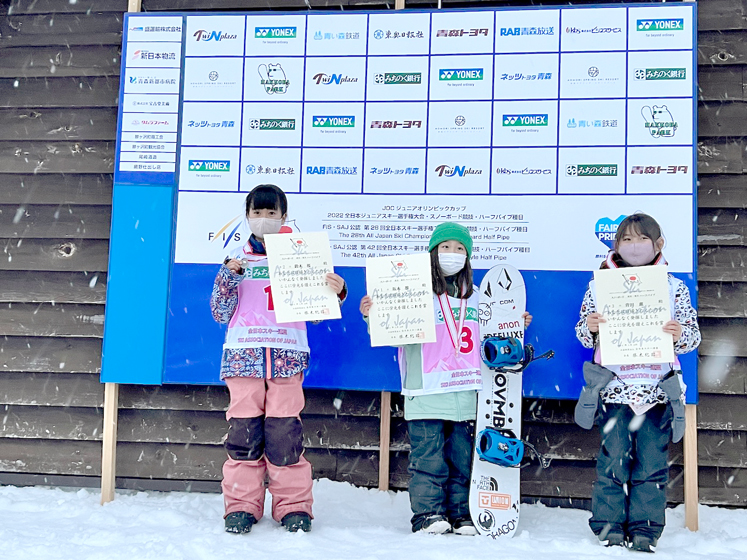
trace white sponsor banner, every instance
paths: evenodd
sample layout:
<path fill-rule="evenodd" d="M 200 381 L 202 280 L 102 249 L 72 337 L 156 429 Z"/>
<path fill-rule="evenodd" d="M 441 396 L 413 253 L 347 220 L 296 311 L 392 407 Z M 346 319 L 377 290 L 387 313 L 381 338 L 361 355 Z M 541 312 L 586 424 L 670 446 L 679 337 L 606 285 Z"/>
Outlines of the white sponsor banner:
<path fill-rule="evenodd" d="M 411 102 L 407 103 L 366 103 L 365 138 L 366 147 L 379 147 L 383 148 L 394 147 L 425 147 L 426 143 L 428 104 L 424 102 L 419 103 Z"/>
<path fill-rule="evenodd" d="M 176 159 L 176 153 L 174 152 L 169 153 L 165 152 L 154 152 L 149 150 L 148 152 L 140 151 L 136 152 L 124 151 L 120 152 L 120 161 L 141 162 L 152 163 L 156 162 L 163 163 L 175 163 Z"/>
<path fill-rule="evenodd" d="M 475 148 L 449 149 L 435 148 L 428 151 L 426 192 L 430 194 L 488 194 L 490 177 L 490 148 Z"/>
<path fill-rule="evenodd" d="M 430 100 L 487 100 L 492 99 L 492 90 L 493 56 L 473 55 L 475 56 L 433 56 L 430 60 Z"/>
<path fill-rule="evenodd" d="M 178 115 L 173 113 L 123 113 L 121 120 L 121 130 L 126 131 L 171 132 L 176 132 L 178 125 Z"/>
<path fill-rule="evenodd" d="M 147 162 L 121 161 L 119 165 L 119 171 L 128 172 L 166 172 L 173 173 L 175 170 L 175 164 L 173 163 Z"/>
<path fill-rule="evenodd" d="M 236 146 L 240 145 L 241 127 L 241 103 L 237 102 L 231 103 L 204 103 L 186 102 L 183 104 L 182 123 L 181 128 L 182 132 L 181 145 L 186 146 L 190 145 L 213 146 Z"/>
<path fill-rule="evenodd" d="M 270 56 L 283 55 L 304 56 L 306 20 L 305 15 L 296 15 L 285 14 L 281 15 L 247 15 L 247 30 L 245 56 Z"/>
<path fill-rule="evenodd" d="M 140 112 L 149 113 L 153 112 L 166 113 L 177 113 L 179 109 L 179 95 L 174 95 L 152 94 L 148 95 L 134 94 L 123 94 L 123 112 Z"/>
<path fill-rule="evenodd" d="M 688 97 L 692 95 L 693 62 L 691 51 L 661 51 L 657 52 L 628 52 L 628 97 L 662 97 L 675 96 Z"/>
<path fill-rule="evenodd" d="M 560 131 L 559 142 L 561 146 L 625 145 L 626 141 L 625 132 L 625 99 L 619 100 L 561 100 L 560 105 Z"/>
<path fill-rule="evenodd" d="M 303 163 L 301 190 L 305 193 L 360 193 L 362 188 L 363 160 L 363 148 L 353 149 L 337 148 L 333 149 L 317 148 L 304 148 L 302 152 Z"/>
<path fill-rule="evenodd" d="M 666 7 L 651 6 L 647 7 L 629 7 L 629 50 L 680 49 L 692 49 L 693 29 L 692 10 L 688 7 L 684 7 L 667 5 Z"/>
<path fill-rule="evenodd" d="M 693 176 L 696 170 L 693 165 L 694 158 L 692 148 L 688 146 L 682 147 L 659 146 L 649 147 L 630 147 L 627 151 L 627 192 L 637 194 L 688 194 L 692 192 Z"/>
<path fill-rule="evenodd" d="M 303 101 L 304 58 L 283 58 L 257 57 L 255 58 L 246 58 L 244 66 L 244 100 L 249 101 Z"/>
<path fill-rule="evenodd" d="M 177 141 L 177 133 L 145 132 L 122 132 L 120 138 L 122 142 L 130 141 L 139 142 L 171 142 L 173 143 Z"/>
<path fill-rule="evenodd" d="M 181 65 L 181 43 L 153 42 L 128 42 L 127 46 L 125 62 L 126 67 L 169 68 L 179 68 Z"/>
<path fill-rule="evenodd" d="M 628 145 L 693 145 L 693 111 L 691 99 L 682 99 L 650 98 L 648 99 L 632 99 L 628 101 Z"/>
<path fill-rule="evenodd" d="M 626 94 L 626 53 L 561 53 L 560 88 L 560 98 L 624 98 Z"/>
<path fill-rule="evenodd" d="M 429 47 L 430 14 L 425 13 L 405 13 L 389 14 L 373 13 L 369 15 L 368 50 L 369 55 L 406 55 L 429 54 Z"/>
<path fill-rule="evenodd" d="M 558 194 L 623 194 L 625 189 L 625 148 L 609 148 L 589 147 L 587 148 L 559 148 L 558 153 Z"/>
<path fill-rule="evenodd" d="M 559 28 L 560 10 L 542 10 L 496 11 L 495 16 L 496 21 L 495 26 L 496 30 L 495 53 L 503 53 L 519 52 L 524 53 L 547 52 L 555 52 L 559 50 L 560 26 Z"/>
<path fill-rule="evenodd" d="M 185 58 L 184 88 L 183 99 L 187 101 L 240 101 L 242 97 L 242 79 L 243 58 L 219 58 Z"/>
<path fill-rule="evenodd" d="M 180 81 L 180 69 L 175 69 L 125 68 L 124 87 L 124 93 L 143 94 L 166 93 L 178 93 Z"/>
<path fill-rule="evenodd" d="M 431 102 L 429 106 L 428 141 L 429 147 L 485 147 L 491 145 L 491 102 L 483 102 L 462 103 L 458 102 Z"/>
<path fill-rule="evenodd" d="M 557 146 L 558 117 L 557 112 L 557 101 L 502 101 L 494 103 L 493 128 L 493 145 L 510 147 L 519 146 Z"/>
<path fill-rule="evenodd" d="M 366 59 L 362 57 L 320 57 L 314 58 L 308 57 L 306 61 L 306 65 L 304 81 L 305 93 L 305 101 L 364 101 L 365 97 L 366 75 Z"/>
<path fill-rule="evenodd" d="M 411 57 L 372 57 L 368 59 L 366 94 L 367 101 L 390 101 L 419 100 L 424 101 L 428 99 L 428 78 L 429 72 L 428 57 Z"/>
<path fill-rule="evenodd" d="M 561 26 L 561 50 L 566 52 L 571 51 L 626 51 L 627 29 L 626 8 L 607 8 L 603 9 L 591 8 L 563 10 Z"/>
<path fill-rule="evenodd" d="M 240 190 L 249 191 L 257 185 L 269 183 L 277 185 L 285 192 L 299 192 L 300 188 L 301 166 L 301 148 L 242 148 L 241 153 L 241 169 Z"/>
<path fill-rule="evenodd" d="M 243 121 L 242 144 L 246 146 L 292 146 L 301 147 L 302 122 L 302 114 L 303 108 L 301 103 L 244 103 L 243 114 Z"/>
<path fill-rule="evenodd" d="M 494 44 L 494 12 L 476 12 L 472 11 L 466 12 L 449 11 L 432 13 L 431 32 L 431 54 L 455 54 L 459 53 L 468 54 L 492 53 Z"/>
<path fill-rule="evenodd" d="M 303 145 L 311 147 L 363 147 L 363 130 L 365 126 L 364 117 L 364 103 L 305 103 L 303 123 L 304 126 Z"/>
<path fill-rule="evenodd" d="M 556 188 L 557 148 L 498 148 L 493 150 L 492 157 L 492 172 L 493 176 L 491 190 L 492 194 L 555 194 Z"/>
<path fill-rule="evenodd" d="M 401 195 L 394 199 L 391 194 L 373 195 L 315 194 L 313 205 L 308 203 L 306 195 L 289 193 L 288 225 L 294 231 L 327 231 L 334 249 L 333 256 L 336 266 L 364 266 L 365 258 L 426 251 L 433 227 L 449 218 L 470 228 L 474 242 L 472 266 L 479 269 L 487 269 L 502 262 L 510 262 L 522 270 L 596 270 L 609 249 L 597 239 L 595 232 L 599 222 L 614 222 L 620 216 L 642 211 L 654 216 L 661 225 L 665 238 L 677 241 L 666 245 L 664 250 L 672 272 L 692 273 L 693 224 L 681 217 L 692 215 L 692 197 L 688 195 L 658 197 L 631 195 L 591 196 L 532 196 L 530 205 L 524 196 L 440 196 Z M 219 264 L 230 251 L 246 242 L 246 233 L 242 225 L 246 193 L 218 193 L 180 192 L 178 197 L 179 219 L 177 225 L 175 262 Z M 559 232 L 573 240 L 574 251 L 558 251 L 558 243 L 548 242 L 548 232 Z M 232 238 L 225 237 L 239 225 Z M 401 226 L 396 232 L 390 226 Z"/>
<path fill-rule="evenodd" d="M 140 16 L 128 14 L 127 22 L 127 35 L 128 41 L 160 42 L 176 42 L 181 43 L 182 39 L 182 30 L 183 18 L 180 16 Z"/>
<path fill-rule="evenodd" d="M 176 143 L 170 142 L 159 142 L 155 141 L 139 142 L 125 142 L 123 141 L 120 146 L 120 149 L 123 154 L 126 152 L 163 152 L 176 153 Z"/>
<path fill-rule="evenodd" d="M 558 92 L 559 66 L 559 53 L 545 54 L 533 54 L 504 54 L 495 56 L 494 79 L 494 98 L 504 100 L 557 98 Z"/>
<path fill-rule="evenodd" d="M 306 56 L 339 56 L 343 54 L 351 56 L 366 54 L 367 36 L 367 15 L 309 15 L 307 21 Z"/>
<path fill-rule="evenodd" d="M 179 190 L 218 191 L 238 191 L 239 148 L 199 147 L 183 147 L 181 151 L 179 177 Z"/>
<path fill-rule="evenodd" d="M 426 149 L 369 149 L 365 151 L 363 188 L 363 192 L 367 194 L 380 194 L 384 193 L 401 194 L 421 194 L 425 193 L 426 161 Z"/>
<path fill-rule="evenodd" d="M 212 16 L 186 16 L 186 46 L 185 55 L 189 57 L 194 56 L 208 57 L 213 56 L 242 56 L 244 51 L 244 35 L 246 16 Z"/>

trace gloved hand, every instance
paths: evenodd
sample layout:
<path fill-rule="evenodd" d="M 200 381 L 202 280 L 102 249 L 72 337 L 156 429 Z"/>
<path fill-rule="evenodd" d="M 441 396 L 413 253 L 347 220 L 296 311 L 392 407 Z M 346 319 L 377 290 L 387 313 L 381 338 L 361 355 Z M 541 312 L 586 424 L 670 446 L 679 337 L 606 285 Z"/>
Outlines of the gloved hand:
<path fill-rule="evenodd" d="M 583 364 L 583 372 L 586 383 L 582 391 L 575 408 L 574 417 L 575 422 L 581 427 L 585 429 L 591 429 L 594 424 L 599 398 L 600 391 L 613 379 L 613 373 L 609 370 L 597 364 L 588 361 Z"/>
<path fill-rule="evenodd" d="M 682 385 L 680 383 L 679 374 L 675 374 L 666 377 L 657 384 L 667 396 L 672 407 L 673 414 L 672 427 L 672 442 L 676 443 L 680 441 L 684 435 L 685 429 L 685 406 L 684 406 Z"/>

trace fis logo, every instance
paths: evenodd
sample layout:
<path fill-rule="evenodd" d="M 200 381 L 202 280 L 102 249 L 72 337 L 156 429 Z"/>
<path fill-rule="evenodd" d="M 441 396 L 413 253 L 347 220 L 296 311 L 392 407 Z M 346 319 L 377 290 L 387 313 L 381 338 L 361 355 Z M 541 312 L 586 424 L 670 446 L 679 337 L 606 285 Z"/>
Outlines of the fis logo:
<path fill-rule="evenodd" d="M 196 39 L 196 41 L 213 41 L 219 42 L 225 40 L 233 40 L 237 38 L 237 34 L 231 34 L 225 33 L 221 31 L 215 31 L 197 30 L 193 35 Z"/>
<path fill-rule="evenodd" d="M 548 114 L 521 114 L 519 115 L 503 115 L 502 123 L 504 127 L 527 127 L 548 126 Z"/>
<path fill-rule="evenodd" d="M 219 240 L 224 241 L 223 248 L 225 248 L 230 242 L 234 241 L 238 242 L 241 241 L 241 236 L 238 230 L 242 223 L 242 217 L 239 215 L 228 222 L 216 232 L 208 232 L 208 241 L 213 243 Z"/>
<path fill-rule="evenodd" d="M 476 81 L 483 80 L 483 68 L 475 68 L 471 69 L 439 69 L 439 81 Z"/>
<path fill-rule="evenodd" d="M 481 175 L 483 170 L 477 170 L 463 166 L 454 166 L 441 165 L 435 168 L 435 170 L 439 177 L 465 177 L 471 175 Z"/>
<path fill-rule="evenodd" d="M 230 160 L 189 160 L 188 171 L 201 172 L 209 171 L 226 172 L 230 172 Z"/>
<path fill-rule="evenodd" d="M 637 20 L 637 25 L 636 27 L 637 31 L 680 31 L 684 30 L 684 19 L 680 18 L 674 19 L 664 18 L 662 19 L 641 19 Z"/>
<path fill-rule="evenodd" d="M 297 27 L 255 27 L 255 38 L 296 38 L 297 34 Z"/>
<path fill-rule="evenodd" d="M 312 126 L 315 128 L 351 128 L 355 126 L 355 116 L 313 116 Z"/>

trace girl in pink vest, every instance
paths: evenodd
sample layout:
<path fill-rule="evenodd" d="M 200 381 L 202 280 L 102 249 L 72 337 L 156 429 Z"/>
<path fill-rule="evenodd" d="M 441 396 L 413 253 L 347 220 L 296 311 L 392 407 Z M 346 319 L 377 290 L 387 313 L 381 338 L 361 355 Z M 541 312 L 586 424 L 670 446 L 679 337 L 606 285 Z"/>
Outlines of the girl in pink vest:
<path fill-rule="evenodd" d="M 684 430 L 684 390 L 679 363 L 676 357 L 673 364 L 630 364 L 585 370 L 586 386 L 579 402 L 586 400 L 591 412 L 582 413 L 577 406 L 576 420 L 582 427 L 591 428 L 596 408 L 596 421 L 601 429 L 601 447 L 597 459 L 597 479 L 593 487 L 591 529 L 604 546 L 626 546 L 638 551 L 653 552 L 665 524 L 666 490 L 668 478 L 668 443 L 671 434 L 674 443 L 680 439 Z M 614 246 L 600 268 L 611 269 L 635 266 L 659 266 L 667 264 L 662 253 L 664 242 L 660 226 L 650 215 L 639 213 L 624 218 L 617 231 Z M 692 308 L 689 290 L 682 281 L 669 274 L 668 279 L 672 318 L 662 325 L 662 331 L 672 337 L 675 356 L 695 350 L 701 340 L 696 311 Z M 595 285 L 592 280 L 584 297 L 576 330 L 577 336 L 585 348 L 595 348 L 594 361 L 600 363 L 600 353 L 597 343 L 599 324 L 607 321 L 597 310 L 595 299 Z"/>
<path fill-rule="evenodd" d="M 246 214 L 252 234 L 247 243 L 227 258 L 216 277 L 211 299 L 211 310 L 216 321 L 228 324 L 221 364 L 221 378 L 229 388 L 230 404 L 226 415 L 230 428 L 224 445 L 229 456 L 224 465 L 222 486 L 225 504 L 225 530 L 231 533 L 248 533 L 263 514 L 265 495 L 264 480 L 268 477 L 272 503 L 272 517 L 291 532 L 310 530 L 312 515 L 312 489 L 311 466 L 303 456 L 303 437 L 300 413 L 304 406 L 303 375 L 309 364 L 309 350 L 305 322 L 277 324 L 273 305 L 264 235 L 280 233 L 287 216 L 287 198 L 276 185 L 258 185 L 246 197 Z M 338 275 L 330 272 L 325 278 L 342 302 L 346 295 L 345 281 Z"/>
<path fill-rule="evenodd" d="M 447 222 L 435 227 L 429 243 L 436 329 L 436 342 L 406 345 L 399 348 L 399 361 L 410 445 L 409 466 L 411 477 L 409 492 L 413 515 L 411 519 L 412 531 L 436 534 L 450 532 L 463 535 L 475 535 L 476 531 L 470 517 L 468 504 L 470 472 L 477 404 L 476 394 L 482 388 L 479 325 L 478 319 L 479 295 L 474 285 L 470 260 L 473 242 L 468 229 L 458 223 Z M 366 295 L 359 304 L 361 312 L 366 320 L 373 301 Z M 532 321 L 528 312 L 525 317 L 526 326 Z"/>

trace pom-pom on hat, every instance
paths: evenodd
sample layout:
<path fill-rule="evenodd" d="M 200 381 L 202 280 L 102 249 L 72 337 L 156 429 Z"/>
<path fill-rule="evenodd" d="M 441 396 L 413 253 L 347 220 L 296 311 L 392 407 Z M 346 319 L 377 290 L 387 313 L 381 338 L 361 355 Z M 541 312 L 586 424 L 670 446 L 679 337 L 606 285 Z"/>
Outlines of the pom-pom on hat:
<path fill-rule="evenodd" d="M 467 252 L 467 257 L 471 259 L 473 243 L 469 230 L 465 226 L 452 222 L 444 222 L 436 227 L 433 231 L 429 244 L 429 251 L 433 250 L 440 243 L 451 240 L 455 240 L 461 243 L 465 248 Z"/>

